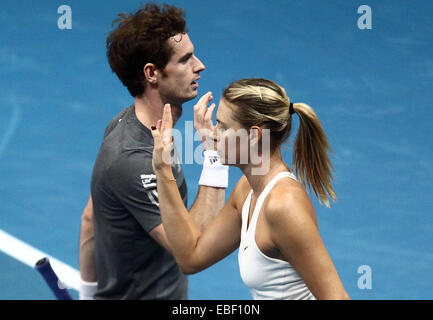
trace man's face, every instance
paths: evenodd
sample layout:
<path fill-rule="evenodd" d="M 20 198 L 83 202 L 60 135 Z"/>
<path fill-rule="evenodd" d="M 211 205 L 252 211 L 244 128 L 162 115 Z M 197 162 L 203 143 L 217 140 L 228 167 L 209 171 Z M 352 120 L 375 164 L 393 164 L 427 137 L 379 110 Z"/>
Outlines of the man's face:
<path fill-rule="evenodd" d="M 177 34 L 167 40 L 173 49 L 173 53 L 167 65 L 158 76 L 158 86 L 159 92 L 163 100 L 168 103 L 181 104 L 196 97 L 198 93 L 197 91 L 198 85 L 197 81 L 199 77 L 199 73 L 205 69 L 205 67 L 199 59 L 194 54 L 194 47 L 188 35 L 186 34 Z"/>

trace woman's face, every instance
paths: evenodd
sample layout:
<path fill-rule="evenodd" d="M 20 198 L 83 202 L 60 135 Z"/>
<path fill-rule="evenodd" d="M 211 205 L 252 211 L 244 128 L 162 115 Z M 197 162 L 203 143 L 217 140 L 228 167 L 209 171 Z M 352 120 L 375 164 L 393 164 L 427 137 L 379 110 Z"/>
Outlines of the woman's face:
<path fill-rule="evenodd" d="M 249 150 L 249 141 L 248 130 L 242 127 L 238 122 L 233 119 L 233 113 L 236 112 L 236 106 L 228 103 L 225 99 L 221 99 L 217 112 L 216 117 L 217 122 L 216 129 L 217 151 L 220 156 L 220 160 L 223 164 L 230 165 L 234 165 L 247 164 L 249 160 L 248 158 Z"/>

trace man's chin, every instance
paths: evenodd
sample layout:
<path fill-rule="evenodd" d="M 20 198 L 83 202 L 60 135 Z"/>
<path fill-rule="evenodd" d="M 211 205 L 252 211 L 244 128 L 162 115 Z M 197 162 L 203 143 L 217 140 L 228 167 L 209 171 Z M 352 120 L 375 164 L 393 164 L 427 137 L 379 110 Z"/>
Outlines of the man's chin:
<path fill-rule="evenodd" d="M 198 92 L 197 88 L 195 89 L 193 89 L 192 94 L 192 98 L 190 100 L 195 98 L 196 96 L 197 98 Z"/>
<path fill-rule="evenodd" d="M 197 97 L 198 93 L 198 91 L 196 90 L 194 90 L 189 93 L 191 94 L 186 95 L 183 97 L 179 99 L 178 100 L 180 104 L 182 104 L 194 99 L 195 98 Z"/>

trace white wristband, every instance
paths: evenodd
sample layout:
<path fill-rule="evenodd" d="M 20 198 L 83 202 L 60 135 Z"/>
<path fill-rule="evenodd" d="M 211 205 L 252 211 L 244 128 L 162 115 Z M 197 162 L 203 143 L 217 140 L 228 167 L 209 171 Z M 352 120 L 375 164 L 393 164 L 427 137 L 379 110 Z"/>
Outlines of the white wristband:
<path fill-rule="evenodd" d="M 97 289 L 97 282 L 87 282 L 81 279 L 80 283 L 79 296 L 79 300 L 94 300 L 94 294 L 96 293 Z"/>
<path fill-rule="evenodd" d="M 199 181 L 199 185 L 209 186 L 211 187 L 228 188 L 228 166 L 221 164 L 219 155 L 218 155 L 217 151 L 213 150 L 205 150 L 204 153 L 204 159 L 202 173 Z"/>

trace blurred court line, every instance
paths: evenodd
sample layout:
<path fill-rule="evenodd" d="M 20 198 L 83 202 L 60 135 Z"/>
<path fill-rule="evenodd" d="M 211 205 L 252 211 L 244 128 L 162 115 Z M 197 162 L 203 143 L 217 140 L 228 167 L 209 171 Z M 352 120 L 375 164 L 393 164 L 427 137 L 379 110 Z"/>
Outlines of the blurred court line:
<path fill-rule="evenodd" d="M 69 288 L 79 291 L 80 277 L 79 271 L 46 253 L 37 249 L 0 229 L 0 251 L 1 251 L 32 268 L 38 260 L 47 256 L 53 269 L 56 273 L 61 281 Z"/>

